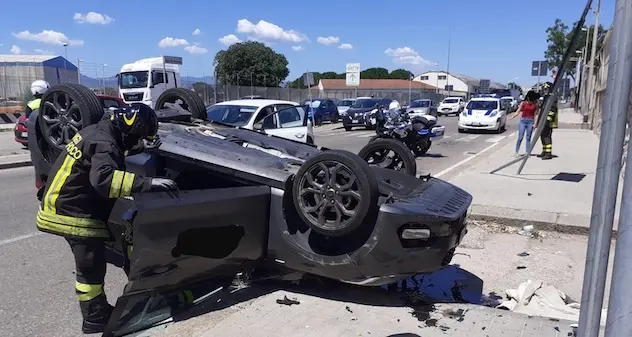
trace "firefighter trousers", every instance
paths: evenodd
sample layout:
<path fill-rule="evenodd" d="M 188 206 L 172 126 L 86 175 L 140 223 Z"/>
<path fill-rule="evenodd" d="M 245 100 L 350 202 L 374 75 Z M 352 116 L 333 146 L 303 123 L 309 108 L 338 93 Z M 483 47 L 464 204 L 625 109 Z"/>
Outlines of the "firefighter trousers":
<path fill-rule="evenodd" d="M 551 154 L 552 152 L 552 133 L 553 129 L 547 123 L 542 131 L 540 139 L 542 144 L 542 154 Z"/>

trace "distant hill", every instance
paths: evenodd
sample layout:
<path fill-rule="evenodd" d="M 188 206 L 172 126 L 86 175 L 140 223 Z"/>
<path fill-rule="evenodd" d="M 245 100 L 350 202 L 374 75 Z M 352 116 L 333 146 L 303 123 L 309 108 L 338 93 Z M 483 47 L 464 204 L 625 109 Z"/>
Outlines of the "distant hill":
<path fill-rule="evenodd" d="M 99 88 L 103 86 L 104 82 L 106 87 L 116 87 L 117 79 L 116 77 L 96 78 L 88 77 L 90 76 L 81 75 L 81 84 L 90 88 Z M 181 76 L 181 82 L 186 86 L 192 85 L 193 83 L 200 82 L 204 82 L 209 84 L 213 84 L 213 77 L 211 76 L 198 77 L 190 76 Z"/>

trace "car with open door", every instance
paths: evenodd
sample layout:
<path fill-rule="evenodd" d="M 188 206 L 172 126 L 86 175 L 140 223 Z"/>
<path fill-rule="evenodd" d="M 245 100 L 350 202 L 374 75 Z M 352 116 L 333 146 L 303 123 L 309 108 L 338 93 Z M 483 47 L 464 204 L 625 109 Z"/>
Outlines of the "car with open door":
<path fill-rule="evenodd" d="M 260 131 L 264 133 L 310 144 L 313 144 L 315 140 L 311 122 L 304 108 L 295 102 L 278 100 L 258 99 L 239 100 L 227 101 L 215 104 L 207 109 L 207 120 L 247 129 Z M 269 118 L 264 118 L 268 116 L 272 116 Z"/>
<path fill-rule="evenodd" d="M 170 106 L 158 110 L 160 145 L 126 157 L 127 170 L 143 175 L 165 177 L 175 180 L 179 187 L 178 193 L 156 192 L 139 194 L 117 200 L 108 220 L 108 227 L 112 236 L 107 244 L 108 250 L 124 258 L 128 282 L 116 305 L 104 336 L 124 336 L 169 321 L 189 308 L 203 302 L 211 294 L 190 292 L 199 284 L 228 285 L 237 273 L 253 274 L 257 271 L 272 271 L 278 278 L 297 277 L 308 274 L 366 286 L 378 286 L 393 283 L 419 273 L 433 272 L 449 264 L 459 243 L 467 231 L 465 219 L 473 197 L 467 192 L 445 181 L 429 176 L 420 176 L 372 165 L 354 153 L 324 148 L 254 130 L 206 120 L 208 115 L 198 97 L 183 91 Z M 29 146 L 37 180 L 42 184 L 47 181 L 51 163 L 60 155 L 65 145 L 79 129 L 103 119 L 103 111 L 91 90 L 76 84 L 53 85 L 43 98 L 41 110 L 37 109 L 29 120 Z M 411 151 L 395 143 L 389 149 L 403 156 Z M 62 132 L 52 132 L 49 125 L 54 119 L 63 124 Z M 177 299 L 184 293 L 193 298 L 184 308 Z M 296 105 L 263 116 L 278 119 L 285 109 L 296 110 Z"/>

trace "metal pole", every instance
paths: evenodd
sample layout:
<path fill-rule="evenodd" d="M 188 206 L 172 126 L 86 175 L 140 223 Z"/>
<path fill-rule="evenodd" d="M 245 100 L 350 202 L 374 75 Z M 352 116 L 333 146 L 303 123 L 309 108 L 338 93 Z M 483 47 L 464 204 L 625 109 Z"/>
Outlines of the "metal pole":
<path fill-rule="evenodd" d="M 105 89 L 106 85 L 105 80 L 105 66 L 107 65 L 103 64 L 102 67 L 102 76 L 103 92 L 104 96 L 105 94 Z"/>
<path fill-rule="evenodd" d="M 610 60 L 608 66 L 608 83 L 603 108 L 604 113 L 599 149 L 595 186 L 582 294 L 578 333 L 580 337 L 598 337 L 599 331 L 615 210 L 626 126 L 629 96 L 631 88 L 632 66 L 632 0 L 617 0 L 610 47 Z M 632 281 L 632 271 L 629 264 L 632 234 L 630 230 L 632 213 L 631 203 L 632 185 L 628 179 L 632 173 L 632 166 L 627 166 L 622 199 L 618 234 L 612 280 L 605 336 L 609 337 L 630 335 L 632 328 L 632 320 L 627 319 L 632 312 L 632 304 L 629 300 L 628 282 Z M 628 155 L 628 163 L 632 164 L 632 158 Z"/>
<path fill-rule="evenodd" d="M 449 98 L 451 91 L 449 85 L 449 79 L 450 73 L 449 75 L 450 64 L 451 44 L 451 28 L 449 29 L 448 46 L 447 66 L 446 77 L 446 87 L 443 89 L 446 89 L 448 91 L 447 95 Z"/>
<path fill-rule="evenodd" d="M 81 77 L 80 64 L 81 60 L 79 59 L 77 59 L 77 68 L 78 76 L 77 74 L 78 84 L 82 83 L 81 82 L 81 78 L 80 75 Z"/>
<path fill-rule="evenodd" d="M 594 70 L 597 48 L 597 44 L 599 32 L 599 26 L 600 8 L 601 0 L 597 0 L 597 7 L 595 13 L 595 24 L 593 30 L 591 56 L 589 72 L 589 79 L 591 84 L 589 93 L 588 112 L 590 115 L 590 128 L 592 131 L 594 124 L 594 114 L 591 110 L 591 106 L 593 103 L 593 97 L 595 97 L 595 75 Z"/>
<path fill-rule="evenodd" d="M 409 74 L 409 85 L 408 102 L 409 107 L 411 103 L 412 91 L 412 78 Z"/>
<path fill-rule="evenodd" d="M 557 73 L 559 74 L 563 74 L 574 46 L 579 36 L 580 27 L 584 25 L 585 20 L 593 0 L 588 0 L 581 17 L 573 33 L 568 47 L 562 59 L 562 64 L 558 66 Z M 516 163 L 521 160 L 522 162 L 517 172 L 518 176 L 524 167 L 544 128 L 545 123 L 539 123 L 527 153 L 527 154 L 512 160 L 509 162 L 491 171 L 490 174 L 492 174 Z M 544 118 L 545 111 L 550 111 L 551 108 L 556 96 L 556 92 L 559 85 L 561 76 L 557 76 L 553 82 L 553 86 L 550 90 L 552 94 L 545 100 L 542 110 L 541 108 L 540 118 Z"/>
<path fill-rule="evenodd" d="M 217 94 L 218 86 L 217 71 L 218 70 L 214 69 L 213 78 L 214 76 L 214 88 L 213 92 L 214 100 L 214 104 L 218 103 L 217 102 Z"/>

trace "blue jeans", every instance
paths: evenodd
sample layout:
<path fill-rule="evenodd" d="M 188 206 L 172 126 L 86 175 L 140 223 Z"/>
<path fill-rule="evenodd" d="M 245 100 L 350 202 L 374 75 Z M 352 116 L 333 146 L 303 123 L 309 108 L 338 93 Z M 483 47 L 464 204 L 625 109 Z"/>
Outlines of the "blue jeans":
<path fill-rule="evenodd" d="M 527 152 L 531 142 L 532 133 L 533 131 L 534 119 L 530 118 L 520 118 L 518 138 L 516 145 L 516 153 L 518 153 L 525 133 L 526 133 L 526 137 L 525 152 Z"/>

